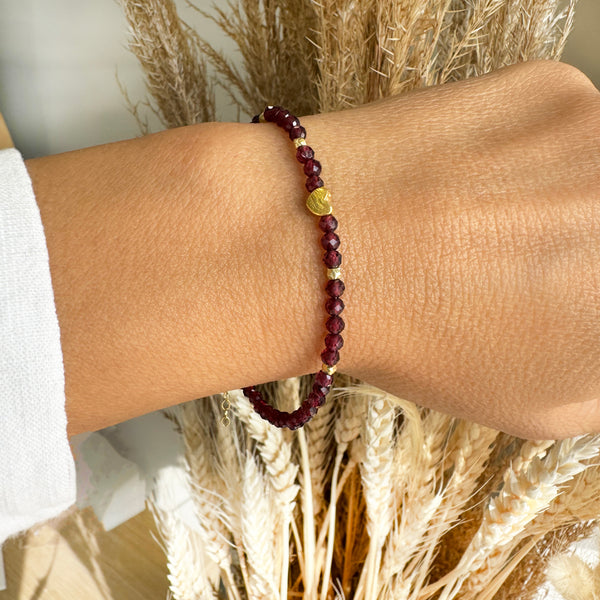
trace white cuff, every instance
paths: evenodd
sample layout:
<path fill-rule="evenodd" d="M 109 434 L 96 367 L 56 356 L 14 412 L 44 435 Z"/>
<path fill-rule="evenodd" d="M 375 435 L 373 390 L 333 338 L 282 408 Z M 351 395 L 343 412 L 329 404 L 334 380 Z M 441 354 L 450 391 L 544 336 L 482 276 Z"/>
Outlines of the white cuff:
<path fill-rule="evenodd" d="M 55 306 L 45 234 L 28 172 L 18 149 L 0 149 L 0 545 L 6 538 L 39 522 L 55 516 L 74 503 L 76 495 L 75 468 L 66 432 L 64 373 L 59 326 Z"/>

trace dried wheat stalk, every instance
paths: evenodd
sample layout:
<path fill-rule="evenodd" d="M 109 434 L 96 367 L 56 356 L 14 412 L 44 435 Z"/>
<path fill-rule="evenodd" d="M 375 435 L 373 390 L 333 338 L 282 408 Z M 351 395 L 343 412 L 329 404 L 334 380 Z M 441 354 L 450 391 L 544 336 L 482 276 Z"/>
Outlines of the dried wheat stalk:
<path fill-rule="evenodd" d="M 163 514 L 157 515 L 169 553 L 175 598 L 202 597 L 216 592 L 215 571 L 232 598 L 362 598 L 367 599 L 468 598 L 505 600 L 512 586 L 525 582 L 533 588 L 551 555 L 564 549 L 556 539 L 575 539 L 584 529 L 579 522 L 597 518 L 599 509 L 600 469 L 591 463 L 600 448 L 596 437 L 558 442 L 524 442 L 498 432 L 425 409 L 337 373 L 331 402 L 305 430 L 295 433 L 277 431 L 257 417 L 239 390 L 232 393 L 234 417 L 227 432 L 218 426 L 217 399 L 200 400 L 180 415 L 190 476 L 195 485 L 195 508 L 202 531 L 203 547 L 187 537 Z M 173 0 L 121 0 L 131 29 L 131 50 L 140 58 L 157 111 L 167 127 L 215 118 L 213 84 L 207 74 L 207 64 L 215 68 L 218 83 L 226 88 L 242 112 L 251 115 L 267 102 L 281 103 L 300 115 L 342 109 L 413 89 L 474 76 L 524 59 L 559 58 L 572 23 L 576 0 L 228 0 L 227 6 L 203 13 L 237 43 L 242 59 L 243 72 L 178 19 Z M 303 377 L 263 386 L 267 399 L 290 410 L 304 397 L 311 378 Z M 191 564 L 204 571 L 194 574 L 202 590 L 184 580 Z M 211 504 L 219 518 L 206 518 Z M 259 556 L 268 557 L 268 565 L 260 564 Z"/>

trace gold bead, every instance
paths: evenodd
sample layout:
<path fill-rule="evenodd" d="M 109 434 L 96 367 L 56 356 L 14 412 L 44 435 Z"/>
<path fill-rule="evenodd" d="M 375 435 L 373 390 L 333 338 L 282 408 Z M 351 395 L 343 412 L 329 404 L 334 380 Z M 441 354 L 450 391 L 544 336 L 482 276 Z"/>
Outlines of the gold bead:
<path fill-rule="evenodd" d="M 303 138 L 295 138 L 293 141 L 294 144 L 296 148 L 297 148 L 301 146 L 306 145 L 306 140 Z"/>
<path fill-rule="evenodd" d="M 261 112 L 259 116 L 259 122 L 261 123 L 265 123 L 266 121 L 264 117 L 264 112 Z"/>
<path fill-rule="evenodd" d="M 332 375 L 336 372 L 337 365 L 330 366 L 323 363 L 322 366 L 321 370 L 326 372 L 327 374 Z"/>
<path fill-rule="evenodd" d="M 315 215 L 320 216 L 331 214 L 333 210 L 331 203 L 331 192 L 324 187 L 319 187 L 312 191 L 308 197 L 306 203 L 309 210 Z"/>
<path fill-rule="evenodd" d="M 328 268 L 327 271 L 327 277 L 332 280 L 335 279 L 339 279 L 341 275 L 341 269 L 342 268 L 339 267 L 335 268 Z"/>

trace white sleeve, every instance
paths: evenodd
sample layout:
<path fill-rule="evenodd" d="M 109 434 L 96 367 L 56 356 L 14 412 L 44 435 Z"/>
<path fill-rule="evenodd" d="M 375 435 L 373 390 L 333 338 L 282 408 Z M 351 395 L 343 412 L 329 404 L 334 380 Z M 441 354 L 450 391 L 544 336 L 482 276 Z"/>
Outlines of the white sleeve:
<path fill-rule="evenodd" d="M 55 306 L 45 234 L 28 172 L 18 149 L 0 149 L 0 546 L 7 537 L 57 515 L 74 503 L 76 498 L 75 467 L 66 432 L 64 374 L 59 325 Z"/>

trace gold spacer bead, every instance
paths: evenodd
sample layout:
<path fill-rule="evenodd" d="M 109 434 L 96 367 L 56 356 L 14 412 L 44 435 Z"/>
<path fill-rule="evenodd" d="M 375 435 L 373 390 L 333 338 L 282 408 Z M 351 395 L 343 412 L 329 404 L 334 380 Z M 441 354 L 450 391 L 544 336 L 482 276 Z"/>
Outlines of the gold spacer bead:
<path fill-rule="evenodd" d="M 327 271 L 327 275 L 328 279 L 332 280 L 335 279 L 339 279 L 341 275 L 341 269 L 342 268 L 339 267 L 335 268 L 328 268 Z"/>
<path fill-rule="evenodd" d="M 307 208 L 315 215 L 320 216 L 331 214 L 333 210 L 331 203 L 331 192 L 325 187 L 322 186 L 317 188 L 311 192 L 306 201 Z"/>
<path fill-rule="evenodd" d="M 337 365 L 330 366 L 323 363 L 322 366 L 321 370 L 325 372 L 330 375 L 333 375 L 336 371 Z"/>
<path fill-rule="evenodd" d="M 297 148 L 301 146 L 306 145 L 306 141 L 305 138 L 295 138 L 293 141 L 295 148 Z"/>
<path fill-rule="evenodd" d="M 264 117 L 264 112 L 261 112 L 259 116 L 259 122 L 261 123 L 265 123 L 266 121 Z"/>

